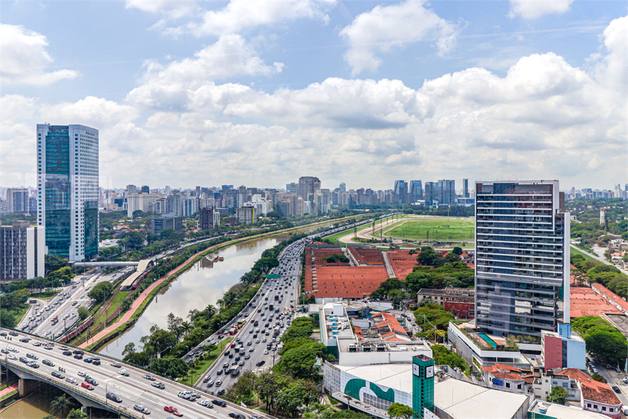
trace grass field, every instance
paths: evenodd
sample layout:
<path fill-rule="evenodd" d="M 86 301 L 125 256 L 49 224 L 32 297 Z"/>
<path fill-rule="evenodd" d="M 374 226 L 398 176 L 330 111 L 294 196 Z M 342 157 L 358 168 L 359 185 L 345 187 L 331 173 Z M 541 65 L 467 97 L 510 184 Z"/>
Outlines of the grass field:
<path fill-rule="evenodd" d="M 595 259 L 584 253 L 578 250 L 571 246 L 570 251 L 571 256 L 576 255 L 580 255 L 586 260 L 595 260 Z"/>
<path fill-rule="evenodd" d="M 325 236 L 325 238 L 329 239 L 332 243 L 337 244 L 343 244 L 339 242 L 339 238 L 353 233 L 353 229 L 349 229 L 329 236 Z M 358 227 L 357 231 L 361 231 L 372 228 L 372 223 L 369 223 Z M 381 220 L 378 219 L 376 224 L 376 228 L 379 228 Z M 384 219 L 385 222 L 388 219 Z"/>
<path fill-rule="evenodd" d="M 473 218 L 463 218 L 440 217 L 436 218 L 413 219 L 384 233 L 385 236 L 396 238 L 436 241 L 450 240 L 457 241 L 466 241 L 473 240 L 474 236 L 474 223 Z"/>

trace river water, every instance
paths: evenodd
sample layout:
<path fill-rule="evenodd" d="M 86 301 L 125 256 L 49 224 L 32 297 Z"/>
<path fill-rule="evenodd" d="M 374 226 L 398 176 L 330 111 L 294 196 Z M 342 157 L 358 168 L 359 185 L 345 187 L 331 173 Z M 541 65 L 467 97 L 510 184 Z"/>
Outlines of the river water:
<path fill-rule="evenodd" d="M 278 235 L 271 238 L 253 240 L 231 246 L 209 254 L 159 292 L 133 327 L 122 335 L 102 348 L 100 353 L 121 359 L 125 345 L 133 341 L 138 348 L 142 345 L 138 342 L 142 336 L 150 334 L 150 328 L 155 324 L 164 329 L 167 327 L 167 314 L 172 313 L 177 317 L 185 319 L 191 309 L 203 310 L 209 304 L 215 305 L 231 287 L 237 283 L 243 274 L 247 272 L 261 256 L 264 250 L 271 248 L 285 239 L 288 235 Z M 223 257 L 224 261 L 214 263 L 210 261 L 217 255 Z"/>

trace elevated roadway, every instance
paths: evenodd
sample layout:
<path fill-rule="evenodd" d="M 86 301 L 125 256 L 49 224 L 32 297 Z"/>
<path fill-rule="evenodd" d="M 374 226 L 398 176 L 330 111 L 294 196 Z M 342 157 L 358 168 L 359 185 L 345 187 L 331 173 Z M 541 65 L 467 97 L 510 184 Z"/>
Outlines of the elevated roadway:
<path fill-rule="evenodd" d="M 226 408 L 213 405 L 213 409 L 197 404 L 202 400 L 218 400 L 201 391 L 201 398 L 194 401 L 187 400 L 178 396 L 181 391 L 198 391 L 183 384 L 155 375 L 156 381 L 164 384 L 165 388 L 161 389 L 152 386 L 153 381 L 143 378 L 148 372 L 124 363 L 118 360 L 96 354 L 85 353 L 84 357 L 100 357 L 101 366 L 70 356 L 63 355 L 62 345 L 57 344 L 51 349 L 46 349 L 45 345 L 53 342 L 32 336 L 28 342 L 21 341 L 26 335 L 19 332 L 19 336 L 0 337 L 1 364 L 16 374 L 20 379 L 19 386 L 20 390 L 28 388 L 31 380 L 41 381 L 59 388 L 86 406 L 98 407 L 119 413 L 123 417 L 142 418 L 143 414 L 133 408 L 138 404 L 144 406 L 151 412 L 150 418 L 170 418 L 172 414 L 164 410 L 164 406 L 174 406 L 184 417 L 201 418 L 228 419 L 230 413 L 245 415 L 247 419 L 253 416 L 261 418 L 268 417 L 256 411 L 227 402 Z M 36 356 L 39 368 L 33 368 L 20 361 L 20 357 L 26 357 L 27 353 Z M 84 381 L 83 374 L 87 374 L 98 383 L 91 391 L 81 385 Z M 117 403 L 106 398 L 107 391 L 113 393 L 122 400 Z M 59 372 L 59 366 L 64 369 L 63 378 L 53 376 L 51 372 Z M 130 376 L 120 375 L 121 370 L 126 370 Z M 0 332 L 9 333 L 10 329 L 0 328 Z M 50 361 L 53 365 L 44 365 L 43 360 Z M 120 368 L 113 367 L 115 363 L 121 364 Z M 74 379 L 76 383 L 69 382 L 67 378 Z M 69 346 L 70 351 L 76 349 Z"/>

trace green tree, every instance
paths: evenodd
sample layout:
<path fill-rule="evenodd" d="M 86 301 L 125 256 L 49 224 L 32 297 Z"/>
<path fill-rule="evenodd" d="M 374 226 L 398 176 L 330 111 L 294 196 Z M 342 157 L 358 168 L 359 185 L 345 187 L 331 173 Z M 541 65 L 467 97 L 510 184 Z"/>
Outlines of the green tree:
<path fill-rule="evenodd" d="M 112 286 L 111 282 L 107 281 L 102 281 L 97 284 L 89 291 L 88 296 L 93 299 L 98 303 L 104 301 L 111 292 L 113 286 Z"/>
<path fill-rule="evenodd" d="M 598 358 L 605 360 L 611 364 L 623 363 L 626 357 L 628 346 L 626 339 L 619 331 L 615 332 L 601 329 L 590 331 L 585 337 L 586 349 Z"/>
<path fill-rule="evenodd" d="M 60 256 L 50 254 L 46 254 L 44 258 L 45 258 L 45 272 L 47 276 L 51 272 L 55 271 L 69 265 L 68 264 L 67 260 Z"/>
<path fill-rule="evenodd" d="M 607 383 L 607 380 L 602 376 L 598 373 L 594 373 L 591 377 L 593 380 L 604 383 Z"/>
<path fill-rule="evenodd" d="M 274 405 L 274 400 L 277 394 L 281 388 L 281 384 L 280 377 L 276 373 L 267 371 L 261 373 L 256 380 L 256 390 L 261 400 L 266 403 L 266 409 L 271 412 Z"/>
<path fill-rule="evenodd" d="M 442 345 L 432 345 L 433 357 L 437 365 L 448 365 L 453 368 L 457 368 L 462 371 L 466 374 L 469 372 L 469 366 L 464 359 L 457 354 L 452 352 Z"/>
<path fill-rule="evenodd" d="M 157 373 L 168 377 L 173 379 L 183 377 L 187 374 L 189 367 L 187 363 L 183 359 L 168 356 L 170 357 L 166 357 L 154 360 L 151 365 L 151 369 Z"/>
<path fill-rule="evenodd" d="M 301 416 L 302 409 L 317 399 L 317 394 L 316 387 L 311 385 L 306 385 L 310 382 L 299 380 L 288 385 L 288 386 L 281 389 L 276 396 L 275 404 L 277 409 L 286 413 L 288 417 L 296 418 Z"/>
<path fill-rule="evenodd" d="M 74 407 L 74 403 L 67 397 L 68 396 L 64 394 L 57 397 L 52 400 L 50 404 L 50 410 L 53 415 L 59 417 L 66 417 L 69 411 Z"/>
<path fill-rule="evenodd" d="M 547 401 L 559 404 L 564 404 L 566 399 L 569 395 L 567 391 L 561 386 L 554 386 L 551 391 L 547 398 Z"/>
<path fill-rule="evenodd" d="M 236 396 L 245 399 L 249 399 L 253 394 L 255 390 L 256 386 L 256 381 L 257 377 L 253 371 L 247 371 L 241 375 L 233 386 L 233 389 Z"/>
<path fill-rule="evenodd" d="M 17 325 L 17 321 L 15 317 L 12 313 L 7 310 L 3 308 L 3 309 L 0 310 L 0 325 L 3 327 L 13 328 Z"/>
<path fill-rule="evenodd" d="M 80 409 L 72 409 L 68 414 L 67 419 L 81 419 L 88 418 L 88 415 Z"/>
<path fill-rule="evenodd" d="M 459 256 L 462 255 L 463 251 L 463 249 L 459 247 L 454 247 L 452 251 L 452 253 L 459 255 Z"/>
<path fill-rule="evenodd" d="M 458 254 L 451 252 L 453 253 L 449 253 L 445 256 L 445 260 L 448 262 L 456 262 L 460 261 L 460 257 Z"/>
<path fill-rule="evenodd" d="M 80 320 L 84 320 L 89 317 L 89 312 L 87 308 L 82 306 L 78 308 L 77 312 Z"/>
<path fill-rule="evenodd" d="M 416 413 L 413 409 L 406 405 L 399 403 L 394 403 L 389 406 L 388 413 L 391 419 L 409 419 L 413 417 Z"/>
<path fill-rule="evenodd" d="M 322 343 L 313 343 L 304 345 L 291 349 L 284 354 L 281 360 L 277 365 L 277 371 L 284 373 L 289 374 L 296 378 L 311 379 L 316 372 L 314 367 L 317 357 L 322 356 L 326 348 Z"/>
<path fill-rule="evenodd" d="M 128 250 L 136 250 L 142 248 L 144 244 L 144 237 L 142 233 L 135 231 L 131 231 L 124 234 L 120 240 L 120 243 Z"/>

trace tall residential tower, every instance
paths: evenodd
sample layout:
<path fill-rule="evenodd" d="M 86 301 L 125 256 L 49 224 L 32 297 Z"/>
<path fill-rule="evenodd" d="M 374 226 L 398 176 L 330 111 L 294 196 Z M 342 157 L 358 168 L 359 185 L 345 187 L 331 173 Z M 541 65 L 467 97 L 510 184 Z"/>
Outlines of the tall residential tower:
<path fill-rule="evenodd" d="M 570 271 L 569 230 L 569 213 L 565 211 L 563 194 L 559 192 L 559 181 L 510 181 L 476 182 L 476 260 L 475 269 L 476 303 L 475 309 L 477 326 L 495 335 L 530 335 L 540 337 L 542 331 L 557 331 L 557 321 L 569 322 Z"/>
<path fill-rule="evenodd" d="M 37 134 L 38 226 L 45 226 L 47 253 L 64 257 L 72 261 L 80 261 L 93 258 L 98 255 L 98 210 L 99 188 L 99 145 L 98 130 L 81 125 L 59 125 L 37 124 Z"/>

